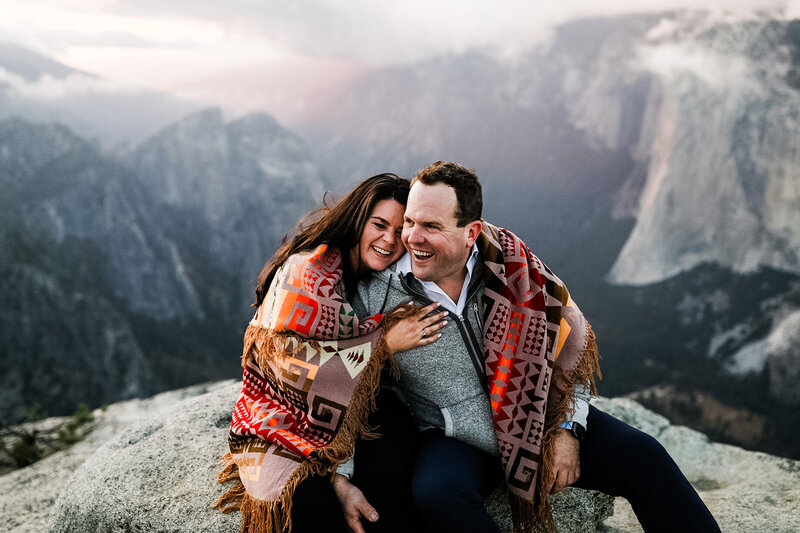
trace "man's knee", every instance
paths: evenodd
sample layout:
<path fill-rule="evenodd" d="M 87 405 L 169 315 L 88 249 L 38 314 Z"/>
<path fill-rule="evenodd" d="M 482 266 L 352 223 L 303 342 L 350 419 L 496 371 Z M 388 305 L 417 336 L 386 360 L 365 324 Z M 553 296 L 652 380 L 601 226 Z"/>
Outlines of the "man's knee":
<path fill-rule="evenodd" d="M 412 483 L 413 497 L 418 509 L 423 513 L 429 510 L 453 509 L 465 506 L 483 505 L 484 499 L 477 488 L 471 488 L 471 484 L 457 470 L 444 470 L 437 472 L 416 473 Z"/>
<path fill-rule="evenodd" d="M 642 432 L 640 437 L 630 445 L 629 454 L 633 460 L 633 464 L 643 471 L 653 474 L 670 470 L 675 466 L 674 462 L 666 450 L 657 439 L 650 435 Z"/>
<path fill-rule="evenodd" d="M 652 436 L 628 425 L 602 412 L 594 411 L 594 427 L 590 422 L 589 431 L 595 430 L 582 445 L 581 460 L 586 460 L 587 487 L 596 488 L 619 495 L 631 495 L 642 491 L 646 492 L 673 477 L 682 475 L 672 459 L 662 445 Z"/>
<path fill-rule="evenodd" d="M 645 433 L 640 433 L 636 438 L 629 441 L 622 451 L 627 458 L 622 475 L 629 495 L 636 494 L 645 497 L 653 491 L 657 492 L 675 484 L 683 484 L 685 479 L 679 468 L 664 447 L 653 437 Z"/>
<path fill-rule="evenodd" d="M 617 469 L 623 466 L 628 470 L 651 471 L 672 463 L 670 456 L 663 447 L 654 437 L 619 420 L 591 406 L 587 438 L 582 447 L 582 454 L 584 444 L 590 447 L 588 458 L 595 462 L 601 463 L 601 467 Z"/>

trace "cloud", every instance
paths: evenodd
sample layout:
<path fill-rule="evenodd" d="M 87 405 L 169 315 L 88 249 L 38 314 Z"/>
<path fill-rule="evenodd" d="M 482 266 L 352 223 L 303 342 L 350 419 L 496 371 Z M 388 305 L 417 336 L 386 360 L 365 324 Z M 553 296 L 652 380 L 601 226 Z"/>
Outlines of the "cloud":
<path fill-rule="evenodd" d="M 0 84 L 20 97 L 47 102 L 67 98 L 73 96 L 94 93 L 118 94 L 127 92 L 132 93 L 140 92 L 141 89 L 132 85 L 104 79 L 76 72 L 63 77 L 55 77 L 47 73 L 42 74 L 36 81 L 30 81 L 19 75 L 0 68 Z"/>
<path fill-rule="evenodd" d="M 694 45 L 685 43 L 670 43 L 640 49 L 638 56 L 643 66 L 658 76 L 672 81 L 687 74 L 702 81 L 708 88 L 720 91 L 730 91 L 731 87 L 755 86 L 750 70 L 749 63 L 746 58 L 740 56 L 722 55 Z"/>
<path fill-rule="evenodd" d="M 260 2 L 245 0 L 230 0 L 224 3 L 217 0 L 170 0 L 121 0 L 109 6 L 102 2 L 96 11 L 108 12 L 118 17 L 146 17 L 152 20 L 179 22 L 190 14 L 193 20 L 213 24 L 222 32 L 223 38 L 268 39 L 275 45 L 299 55 L 330 56 L 382 64 L 405 63 L 443 54 L 458 53 L 474 48 L 490 48 L 500 50 L 519 50 L 535 45 L 547 37 L 549 28 L 573 18 L 697 8 L 696 0 L 618 0 L 602 3 L 595 0 L 541 0 L 537 2 L 514 0 L 483 1 L 479 0 L 407 0 L 403 2 L 375 2 L 371 0 L 353 0 L 335 3 L 316 0 L 268 0 Z M 712 0 L 703 4 L 703 9 L 744 11 L 797 9 L 800 0 Z"/>
<path fill-rule="evenodd" d="M 374 66 L 401 65 L 449 54 L 457 54 L 476 49 L 509 59 L 548 40 L 554 26 L 575 18 L 695 8 L 695 0 L 615 0 L 607 3 L 594 0 L 497 0 L 493 2 L 474 0 L 407 0 L 402 2 L 295 0 L 169 0 L 4 0 L 0 5 L 0 33 L 4 39 L 32 48 L 73 68 L 108 78 L 157 90 L 191 92 L 225 105 L 249 102 L 245 107 L 302 93 L 297 106 L 315 99 L 317 78 L 307 76 L 308 64 L 332 79 L 345 79 Z M 777 13 L 800 15 L 800 0 L 711 0 L 703 4 L 706 9 L 745 11 L 770 9 Z M 653 68 L 671 72 L 686 67 L 701 72 L 709 58 L 688 58 L 666 51 L 653 59 Z M 56 85 L 36 88 L 42 95 L 59 91 Z M 281 104 L 281 109 L 293 109 L 289 104 Z M 680 67 L 678 60 L 690 63 Z"/>
<path fill-rule="evenodd" d="M 167 18 L 152 17 L 144 13 L 137 15 L 120 15 L 105 9 L 70 6 L 70 2 L 26 2 L 22 0 L 8 0 L 0 5 L 0 29 L 3 39 L 49 55 L 67 50 L 72 46 L 162 47 L 199 47 L 225 40 L 226 36 L 218 20 L 195 18 L 189 14 L 177 15 Z"/>

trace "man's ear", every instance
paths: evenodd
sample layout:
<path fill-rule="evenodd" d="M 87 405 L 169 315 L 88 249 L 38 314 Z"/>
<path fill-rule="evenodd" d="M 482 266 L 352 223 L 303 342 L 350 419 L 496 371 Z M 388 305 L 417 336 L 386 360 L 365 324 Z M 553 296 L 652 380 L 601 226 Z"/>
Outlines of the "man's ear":
<path fill-rule="evenodd" d="M 467 243 L 468 247 L 472 247 L 472 246 L 476 241 L 481 232 L 482 226 L 480 219 L 467 224 L 468 231 L 467 236 Z"/>

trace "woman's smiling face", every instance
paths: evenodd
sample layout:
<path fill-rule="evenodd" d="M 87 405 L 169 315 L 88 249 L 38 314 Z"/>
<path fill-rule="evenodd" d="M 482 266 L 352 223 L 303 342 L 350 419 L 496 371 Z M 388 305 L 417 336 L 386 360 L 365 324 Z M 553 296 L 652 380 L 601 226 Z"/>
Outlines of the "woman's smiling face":
<path fill-rule="evenodd" d="M 369 218 L 359 241 L 359 246 L 351 250 L 351 263 L 357 270 L 362 272 L 366 270 L 381 271 L 393 264 L 401 257 L 405 250 L 400 238 L 403 226 L 403 218 L 405 207 L 394 199 L 383 199 L 376 204 Z M 355 260 L 360 254 L 360 261 Z"/>

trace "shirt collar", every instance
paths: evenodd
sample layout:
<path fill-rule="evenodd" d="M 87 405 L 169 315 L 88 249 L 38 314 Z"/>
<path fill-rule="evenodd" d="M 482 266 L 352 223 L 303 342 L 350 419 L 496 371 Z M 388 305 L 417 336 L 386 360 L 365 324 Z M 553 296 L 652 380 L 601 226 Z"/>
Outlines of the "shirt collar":
<path fill-rule="evenodd" d="M 395 272 L 402 275 L 408 273 L 413 274 L 410 255 L 407 251 L 390 269 Z M 466 265 L 468 273 L 465 279 L 465 283 L 468 283 L 470 279 L 476 263 L 479 251 L 476 243 L 473 243 L 470 255 L 467 261 Z"/>

